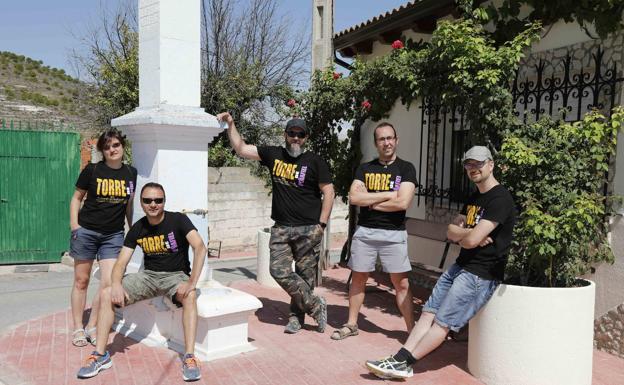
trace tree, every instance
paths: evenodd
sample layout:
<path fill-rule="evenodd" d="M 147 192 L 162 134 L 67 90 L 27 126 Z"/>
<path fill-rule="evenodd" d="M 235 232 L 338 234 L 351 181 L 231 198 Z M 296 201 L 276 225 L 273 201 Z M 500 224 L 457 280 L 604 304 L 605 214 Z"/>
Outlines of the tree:
<path fill-rule="evenodd" d="M 278 13 L 278 2 L 274 0 L 250 0 L 243 5 L 232 0 L 203 0 L 202 95 L 202 106 L 209 112 L 228 110 L 237 122 L 237 126 L 248 142 L 259 144 L 268 143 L 275 139 L 281 117 L 276 111 L 283 102 L 286 96 L 292 93 L 292 89 L 307 78 L 308 74 L 307 68 L 309 52 L 309 41 L 304 28 L 294 31 L 289 19 Z M 226 140 L 223 134 L 219 140 Z"/>
<path fill-rule="evenodd" d="M 233 115 L 241 132 L 250 143 L 263 144 L 275 139 L 277 128 L 283 117 L 276 112 L 276 107 L 283 102 L 285 96 L 293 93 L 292 89 L 308 77 L 309 42 L 304 26 L 298 30 L 294 30 L 288 18 L 278 12 L 278 0 L 251 0 L 244 2 L 233 0 L 202 0 L 202 67 L 201 106 L 211 113 L 227 110 Z M 94 87 L 92 105 L 101 123 L 108 124 L 112 118 L 128 113 L 138 106 L 138 35 L 136 10 L 128 1 L 112 13 L 102 10 L 96 23 L 80 39 L 85 49 L 83 54 L 74 51 L 75 67 L 85 71 Z M 219 139 L 223 145 L 225 138 L 223 134 Z M 212 159 L 224 159 L 221 155 Z"/>
<path fill-rule="evenodd" d="M 87 53 L 81 53 L 74 50 L 73 55 L 75 67 L 86 72 L 87 78 L 93 88 L 89 98 L 91 109 L 95 112 L 98 122 L 105 126 L 109 124 L 111 119 L 133 111 L 138 105 L 139 96 L 138 89 L 138 38 L 136 10 L 126 2 L 113 13 L 102 11 L 97 24 L 89 29 L 80 39 Z"/>

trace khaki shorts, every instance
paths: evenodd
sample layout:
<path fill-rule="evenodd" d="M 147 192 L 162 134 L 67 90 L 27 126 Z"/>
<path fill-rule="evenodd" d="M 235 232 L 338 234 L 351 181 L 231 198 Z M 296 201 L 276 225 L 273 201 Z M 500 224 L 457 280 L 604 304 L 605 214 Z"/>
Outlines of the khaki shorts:
<path fill-rule="evenodd" d="M 190 279 L 185 273 L 180 271 L 176 272 L 159 272 L 148 270 L 143 271 L 124 276 L 122 283 L 124 289 L 128 295 L 124 305 L 129 305 L 139 301 L 156 297 L 162 295 L 166 295 L 179 307 L 183 306 L 176 298 L 177 288 L 181 282 L 186 282 Z"/>

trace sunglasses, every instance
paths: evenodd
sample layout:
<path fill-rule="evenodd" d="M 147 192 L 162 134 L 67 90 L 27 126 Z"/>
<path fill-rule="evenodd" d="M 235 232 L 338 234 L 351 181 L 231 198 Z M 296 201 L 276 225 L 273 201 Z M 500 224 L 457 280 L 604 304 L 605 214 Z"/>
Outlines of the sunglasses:
<path fill-rule="evenodd" d="M 288 137 L 295 138 L 295 137 L 300 138 L 302 139 L 306 137 L 306 133 L 303 131 L 294 131 L 288 130 L 290 131 L 286 131 Z"/>
<path fill-rule="evenodd" d="M 114 149 L 121 147 L 121 143 L 119 142 L 117 142 L 111 145 L 105 145 L 103 149 L 107 151 L 111 149 L 112 148 L 116 148 Z"/>
<path fill-rule="evenodd" d="M 463 165 L 463 167 L 467 170 L 474 170 L 479 169 L 483 167 L 487 161 L 481 161 L 479 162 L 465 162 Z"/>
<path fill-rule="evenodd" d="M 153 202 L 158 205 L 163 204 L 165 199 L 163 198 L 141 198 L 142 203 L 148 205 L 146 204 L 150 204 Z"/>

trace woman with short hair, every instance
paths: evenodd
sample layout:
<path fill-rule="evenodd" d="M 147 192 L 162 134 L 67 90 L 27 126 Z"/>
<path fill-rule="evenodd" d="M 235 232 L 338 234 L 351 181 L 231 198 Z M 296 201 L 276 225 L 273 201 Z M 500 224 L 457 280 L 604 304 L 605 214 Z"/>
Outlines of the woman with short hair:
<path fill-rule="evenodd" d="M 97 149 L 103 154 L 103 160 L 97 163 L 90 163 L 81 172 L 76 183 L 76 188 L 70 203 L 70 224 L 71 230 L 70 253 L 74 260 L 74 281 L 71 293 L 71 305 L 74 328 L 72 335 L 72 344 L 79 347 L 84 346 L 88 343 L 95 345 L 96 339 L 95 334 L 100 293 L 103 288 L 110 285 L 111 271 L 124 241 L 124 218 L 132 226 L 133 200 L 136 184 L 137 170 L 133 167 L 123 163 L 126 144 L 125 136 L 114 127 L 102 133 L 97 142 Z M 92 303 L 90 317 L 85 328 L 82 319 L 86 303 L 87 292 L 93 263 L 97 259 L 101 275 L 100 285 Z"/>

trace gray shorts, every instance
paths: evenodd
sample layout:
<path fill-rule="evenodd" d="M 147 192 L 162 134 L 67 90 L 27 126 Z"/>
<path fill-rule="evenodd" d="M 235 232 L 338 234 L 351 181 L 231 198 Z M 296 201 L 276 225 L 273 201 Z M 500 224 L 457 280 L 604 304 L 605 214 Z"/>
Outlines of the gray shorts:
<path fill-rule="evenodd" d="M 129 274 L 123 277 L 122 284 L 124 289 L 127 293 L 129 298 L 125 299 L 125 306 L 139 301 L 156 297 L 162 295 L 168 296 L 179 308 L 183 305 L 175 298 L 178 285 L 189 280 L 189 277 L 183 272 L 159 272 L 148 270 L 144 270 L 137 273 Z"/>
<path fill-rule="evenodd" d="M 384 272 L 393 273 L 400 273 L 412 270 L 408 255 L 407 242 L 407 232 L 404 230 L 395 230 L 375 229 L 362 226 L 358 226 L 353 236 L 351 247 L 351 257 L 347 265 L 355 272 L 371 272 L 375 270 L 375 266 L 378 256 L 381 261 Z"/>

